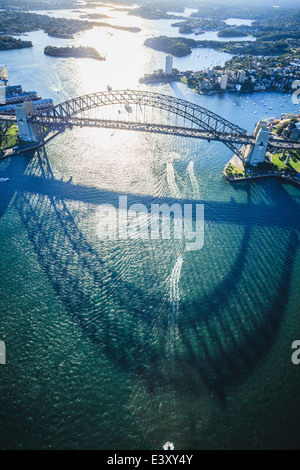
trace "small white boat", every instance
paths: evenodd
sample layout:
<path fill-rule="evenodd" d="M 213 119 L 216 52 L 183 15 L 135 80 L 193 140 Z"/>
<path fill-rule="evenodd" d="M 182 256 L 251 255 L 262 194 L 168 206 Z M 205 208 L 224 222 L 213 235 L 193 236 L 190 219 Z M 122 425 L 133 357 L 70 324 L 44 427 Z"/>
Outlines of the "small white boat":
<path fill-rule="evenodd" d="M 174 450 L 175 448 L 173 443 L 169 442 L 167 442 L 163 447 L 164 450 Z"/>
<path fill-rule="evenodd" d="M 9 178 L 0 178 L 0 182 L 9 182 Z"/>

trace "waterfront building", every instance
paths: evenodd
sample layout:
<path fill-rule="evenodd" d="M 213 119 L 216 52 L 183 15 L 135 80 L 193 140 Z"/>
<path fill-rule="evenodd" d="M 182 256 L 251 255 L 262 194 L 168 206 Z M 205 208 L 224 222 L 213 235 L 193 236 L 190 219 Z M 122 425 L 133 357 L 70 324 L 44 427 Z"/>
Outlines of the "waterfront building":
<path fill-rule="evenodd" d="M 212 90 L 212 84 L 208 81 L 203 81 L 200 86 L 200 89 L 209 91 Z"/>
<path fill-rule="evenodd" d="M 221 90 L 226 90 L 227 88 L 228 80 L 228 76 L 226 75 L 224 75 L 220 78 L 220 82 L 219 80 Z"/>
<path fill-rule="evenodd" d="M 1 89 L 5 94 L 5 96 L 13 96 L 18 95 L 23 92 L 22 87 L 21 85 L 15 85 L 13 86 L 6 86 L 0 87 Z"/>
<path fill-rule="evenodd" d="M 258 85 L 254 87 L 254 91 L 265 91 L 267 89 L 266 86 L 262 85 Z"/>
<path fill-rule="evenodd" d="M 237 79 L 239 83 L 244 83 L 245 81 L 246 76 L 246 72 L 243 70 L 239 70 Z"/>
<path fill-rule="evenodd" d="M 286 120 L 291 119 L 295 117 L 294 114 L 295 113 L 290 112 L 292 113 L 282 113 L 281 116 L 282 120 Z"/>
<path fill-rule="evenodd" d="M 38 111 L 44 110 L 52 108 L 54 104 L 52 99 L 40 99 L 34 102 L 34 108 L 37 112 Z M 1 106 L 0 110 L 2 114 L 14 114 L 16 110 L 17 105 L 15 104 L 8 104 L 10 105 Z M 30 102 L 28 101 L 24 101 L 24 104 Z"/>
<path fill-rule="evenodd" d="M 291 140 L 296 141 L 300 141 L 300 123 L 296 123 L 294 128 L 292 130 L 290 136 Z"/>
<path fill-rule="evenodd" d="M 166 58 L 166 66 L 165 71 L 166 75 L 173 75 L 173 57 L 172 55 L 168 55 Z"/>
<path fill-rule="evenodd" d="M 21 92 L 20 94 L 12 95 L 6 95 L 5 98 L 5 104 L 16 104 L 21 103 L 27 101 L 36 101 L 41 99 L 38 94 L 34 91 L 32 92 Z"/>
<path fill-rule="evenodd" d="M 8 85 L 8 74 L 7 67 L 5 66 L 0 66 L 0 82 L 2 82 L 5 86 Z"/>

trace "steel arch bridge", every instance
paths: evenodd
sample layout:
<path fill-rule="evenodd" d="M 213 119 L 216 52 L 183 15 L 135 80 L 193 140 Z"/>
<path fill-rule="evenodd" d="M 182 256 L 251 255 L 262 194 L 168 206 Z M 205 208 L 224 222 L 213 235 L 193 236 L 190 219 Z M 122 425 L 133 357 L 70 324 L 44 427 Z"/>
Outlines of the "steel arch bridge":
<path fill-rule="evenodd" d="M 167 95 L 143 91 L 124 90 L 126 91 L 108 91 L 90 94 L 74 98 L 57 105 L 53 108 L 39 113 L 33 119 L 33 123 L 44 126 L 56 127 L 62 129 L 75 126 L 84 127 L 98 127 L 139 131 L 198 138 L 207 140 L 221 141 L 234 153 L 239 154 L 242 144 L 253 144 L 253 137 L 248 135 L 247 131 L 212 112 L 196 104 Z M 165 111 L 188 122 L 189 126 L 181 126 L 150 123 L 137 118 L 134 122 L 128 117 L 133 105 L 142 110 L 148 107 Z M 124 105 L 128 111 L 127 119 L 105 119 L 93 118 L 83 115 L 88 111 L 114 105 Z"/>

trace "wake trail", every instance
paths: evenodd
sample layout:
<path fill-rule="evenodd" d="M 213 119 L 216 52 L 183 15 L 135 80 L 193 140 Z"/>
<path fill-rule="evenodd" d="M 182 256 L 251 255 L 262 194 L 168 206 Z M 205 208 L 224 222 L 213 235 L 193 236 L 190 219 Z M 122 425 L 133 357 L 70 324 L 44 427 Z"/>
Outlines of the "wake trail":
<path fill-rule="evenodd" d="M 187 170 L 190 178 L 193 190 L 194 196 L 198 199 L 200 199 L 200 190 L 199 185 L 196 178 L 194 171 L 194 162 L 190 162 L 190 163 Z"/>
<path fill-rule="evenodd" d="M 174 168 L 172 162 L 167 162 L 167 182 L 172 192 L 172 195 L 177 198 L 180 198 L 180 192 L 178 187 L 176 183 L 175 177 L 175 173 Z"/>
<path fill-rule="evenodd" d="M 170 291 L 171 313 L 171 328 L 173 329 L 177 326 L 178 320 L 179 307 L 180 297 L 180 291 L 179 287 L 182 267 L 183 263 L 183 258 L 184 257 L 180 256 L 177 261 L 173 269 L 170 280 Z"/>
<path fill-rule="evenodd" d="M 172 272 L 170 279 L 170 313 L 169 322 L 168 341 L 169 357 L 170 365 L 168 369 L 169 388 L 168 393 L 170 406 L 171 404 L 172 415 L 175 416 L 176 410 L 176 398 L 174 385 L 175 377 L 175 343 L 178 330 L 178 320 L 180 297 L 180 288 L 179 290 L 180 279 L 183 262 L 183 258 L 181 255 L 177 260 Z M 173 433 L 173 425 L 174 421 L 169 422 L 171 426 L 170 431 L 170 437 Z"/>

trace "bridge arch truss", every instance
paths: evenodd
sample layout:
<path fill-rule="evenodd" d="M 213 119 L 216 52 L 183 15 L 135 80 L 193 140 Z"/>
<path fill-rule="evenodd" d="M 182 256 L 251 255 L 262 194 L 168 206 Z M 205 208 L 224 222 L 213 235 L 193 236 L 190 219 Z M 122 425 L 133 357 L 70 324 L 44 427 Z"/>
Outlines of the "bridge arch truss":
<path fill-rule="evenodd" d="M 122 91 L 108 91 L 90 94 L 74 98 L 57 105 L 53 109 L 42 112 L 35 117 L 36 124 L 52 124 L 58 126 L 87 126 L 131 129 L 159 133 L 180 135 L 218 141 L 222 142 L 235 153 L 239 154 L 241 146 L 248 142 L 247 131 L 216 114 L 198 105 L 172 96 L 144 91 L 137 91 L 126 90 Z M 158 109 L 189 122 L 189 126 L 159 125 L 142 121 L 130 122 L 129 116 L 131 107 L 135 105 L 142 110 L 147 108 Z M 89 111 L 115 105 L 126 106 L 128 111 L 126 120 L 98 119 L 92 119 L 86 115 Z"/>

